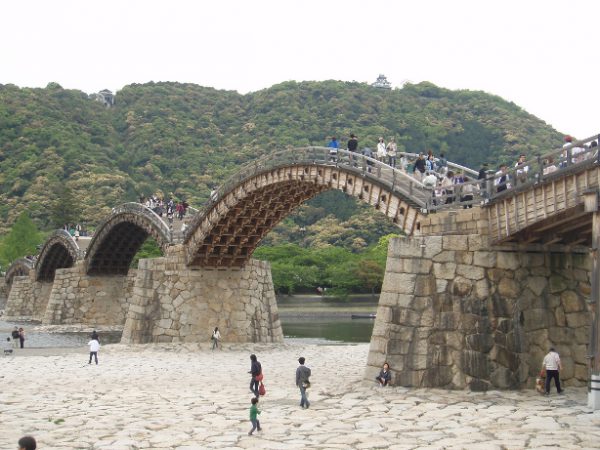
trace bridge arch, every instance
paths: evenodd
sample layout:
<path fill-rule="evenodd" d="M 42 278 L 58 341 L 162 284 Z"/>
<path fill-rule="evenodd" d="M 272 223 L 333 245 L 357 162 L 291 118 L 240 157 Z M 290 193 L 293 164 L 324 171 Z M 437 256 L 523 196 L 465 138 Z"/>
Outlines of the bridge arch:
<path fill-rule="evenodd" d="M 50 235 L 44 244 L 39 254 L 35 265 L 36 277 L 36 281 L 50 282 L 54 280 L 55 273 L 56 269 L 72 267 L 75 263 L 82 255 L 80 250 L 77 244 L 71 235 L 65 230 L 57 230 Z"/>
<path fill-rule="evenodd" d="M 13 281 L 16 276 L 27 276 L 33 268 L 33 261 L 28 258 L 21 258 L 14 261 L 8 268 L 5 273 L 5 283 L 8 287 L 8 292 L 12 286 Z"/>
<path fill-rule="evenodd" d="M 137 203 L 127 203 L 114 208 L 112 212 L 98 227 L 88 247 L 85 258 L 86 272 L 91 275 L 97 274 L 106 275 L 126 275 L 130 265 L 135 255 L 143 243 L 149 236 L 153 237 L 164 252 L 171 243 L 172 234 L 168 225 L 151 209 Z"/>
<path fill-rule="evenodd" d="M 265 235 L 299 205 L 326 190 L 337 189 L 371 205 L 391 219 L 401 230 L 410 235 L 418 231 L 420 227 L 421 211 L 431 200 L 431 190 L 426 190 L 421 183 L 405 173 L 365 156 L 340 149 L 334 159 L 327 148 L 317 147 L 307 147 L 276 152 L 247 165 L 222 185 L 209 204 L 194 217 L 184 239 L 186 255 L 188 265 L 214 268 L 243 267 Z"/>

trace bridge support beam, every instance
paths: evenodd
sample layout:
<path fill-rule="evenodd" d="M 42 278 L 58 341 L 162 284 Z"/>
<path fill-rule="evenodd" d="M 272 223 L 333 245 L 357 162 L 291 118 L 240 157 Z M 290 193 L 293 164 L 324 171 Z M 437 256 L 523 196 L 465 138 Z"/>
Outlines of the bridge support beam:
<path fill-rule="evenodd" d="M 600 217 L 600 212 L 598 206 L 599 200 L 597 191 L 586 194 L 585 199 L 585 210 L 593 213 L 592 234 L 592 244 L 591 257 L 592 261 L 591 282 L 592 286 L 591 291 L 591 303 L 594 309 L 594 316 L 590 341 L 591 371 L 591 375 L 590 388 L 588 396 L 588 405 L 595 410 L 600 409 L 600 306 Z"/>
<path fill-rule="evenodd" d="M 91 276 L 86 274 L 83 261 L 78 261 L 74 267 L 56 270 L 55 277 L 47 307 L 43 316 L 43 324 L 52 325 L 67 324 L 108 325 L 123 325 L 126 317 L 136 272 L 133 268 L 126 276 L 116 275 Z"/>
<path fill-rule="evenodd" d="M 15 276 L 6 302 L 4 320 L 42 320 L 48 303 L 52 287 L 52 283 L 35 281 L 35 274 L 33 270 L 27 276 Z"/>
<path fill-rule="evenodd" d="M 122 343 L 177 342 L 207 342 L 214 328 L 218 325 L 224 342 L 283 342 L 283 336 L 277 308 L 269 263 L 251 260 L 241 269 L 214 270 L 186 267 L 183 246 L 179 245 L 168 248 L 165 257 L 144 260 L 140 260 L 134 286 L 133 295 L 122 337 Z"/>
<path fill-rule="evenodd" d="M 588 380 L 587 351 L 591 317 L 586 300 L 590 293 L 589 273 L 590 261 L 587 255 L 513 252 L 499 251 L 489 247 L 485 238 L 478 234 L 456 234 L 394 239 L 390 243 L 386 270 L 369 352 L 366 378 L 373 379 L 385 361 L 390 364 L 396 385 L 481 390 L 496 388 L 510 389 L 533 386 L 544 355 L 552 344 L 560 352 L 564 367 L 561 376 L 567 386 L 584 386 Z"/>

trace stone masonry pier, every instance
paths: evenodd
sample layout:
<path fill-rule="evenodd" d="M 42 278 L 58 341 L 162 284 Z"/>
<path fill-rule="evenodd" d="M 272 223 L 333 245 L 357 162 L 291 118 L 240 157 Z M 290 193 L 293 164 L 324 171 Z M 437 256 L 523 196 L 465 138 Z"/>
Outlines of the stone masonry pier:
<path fill-rule="evenodd" d="M 561 355 L 564 368 L 560 375 L 567 385 L 584 386 L 588 379 L 588 347 L 592 317 L 587 302 L 590 292 L 590 259 L 588 254 L 545 252 L 495 248 L 491 247 L 484 231 L 488 228 L 480 215 L 481 209 L 461 211 L 441 217 L 433 215 L 424 227 L 422 236 L 395 239 L 390 242 L 385 276 L 370 348 L 366 378 L 373 378 L 385 360 L 392 368 L 396 384 L 405 386 L 485 389 L 494 388 L 518 388 L 532 385 L 548 347 L 554 345 Z"/>
<path fill-rule="evenodd" d="M 134 285 L 132 298 L 121 343 L 176 342 L 205 342 L 210 338 L 212 329 L 217 325 L 226 342 L 283 342 L 283 337 L 271 275 L 269 263 L 252 260 L 241 269 L 214 270 L 186 267 L 183 245 L 175 245 L 167 250 L 165 257 L 144 260 L 140 260 Z"/>
<path fill-rule="evenodd" d="M 114 325 L 123 325 L 128 311 L 134 280 L 137 274 L 135 269 L 130 269 L 127 275 L 86 275 L 84 261 L 78 261 L 74 267 L 56 270 L 55 276 L 47 307 L 43 316 L 43 324 L 51 325 L 66 324 Z"/>
<path fill-rule="evenodd" d="M 13 277 L 12 284 L 6 302 L 4 320 L 42 320 L 46 310 L 52 288 L 52 282 L 35 281 L 35 271 L 30 271 L 28 275 Z"/>

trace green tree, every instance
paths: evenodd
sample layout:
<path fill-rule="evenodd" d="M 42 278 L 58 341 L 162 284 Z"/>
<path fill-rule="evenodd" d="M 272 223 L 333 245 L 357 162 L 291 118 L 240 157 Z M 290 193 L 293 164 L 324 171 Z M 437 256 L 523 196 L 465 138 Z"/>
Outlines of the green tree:
<path fill-rule="evenodd" d="M 71 189 L 62 183 L 58 183 L 54 188 L 55 199 L 52 204 L 50 217 L 51 221 L 51 225 L 55 228 L 62 228 L 64 224 L 71 224 L 80 221 L 81 217 L 81 211 L 80 204 L 78 200 Z"/>
<path fill-rule="evenodd" d="M 14 260 L 27 255 L 32 255 L 37 253 L 37 246 L 43 242 L 43 236 L 37 228 L 26 212 L 22 212 L 19 216 L 8 234 L 2 240 L 0 244 L 0 261 L 3 267 L 5 267 Z"/>
<path fill-rule="evenodd" d="M 372 297 L 375 297 L 375 290 L 381 286 L 384 274 L 384 268 L 377 261 L 366 259 L 359 262 L 354 272 L 357 278 L 362 282 L 363 286 L 371 291 Z"/>
<path fill-rule="evenodd" d="M 138 251 L 135 255 L 130 266 L 132 268 L 137 268 L 139 260 L 142 259 L 155 258 L 163 256 L 163 253 L 160 247 L 156 241 L 153 237 L 149 237 L 142 245 Z"/>

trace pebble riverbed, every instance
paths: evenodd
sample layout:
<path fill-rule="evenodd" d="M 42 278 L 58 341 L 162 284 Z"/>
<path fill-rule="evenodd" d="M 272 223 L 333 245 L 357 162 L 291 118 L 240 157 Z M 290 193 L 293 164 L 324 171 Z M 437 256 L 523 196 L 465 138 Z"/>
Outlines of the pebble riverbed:
<path fill-rule="evenodd" d="M 581 388 L 567 388 L 565 395 L 538 396 L 533 390 L 478 393 L 433 389 L 381 388 L 363 378 L 369 344 L 347 345 L 314 345 L 286 343 L 224 345 L 223 350 L 210 351 L 207 344 L 106 345 L 100 349 L 100 365 L 89 365 L 86 349 L 27 349 L 2 359 L 0 369 L 0 448 L 12 449 L 21 435 L 30 434 L 36 437 L 40 450 L 71 449 L 246 449 L 447 449 L 600 448 L 600 412 L 587 408 L 587 391 Z M 263 367 L 267 392 L 260 402 L 262 431 L 250 437 L 248 414 L 251 396 L 248 373 L 251 353 L 256 353 Z M 298 356 L 305 356 L 313 372 L 309 409 L 301 409 L 294 379 Z"/>

